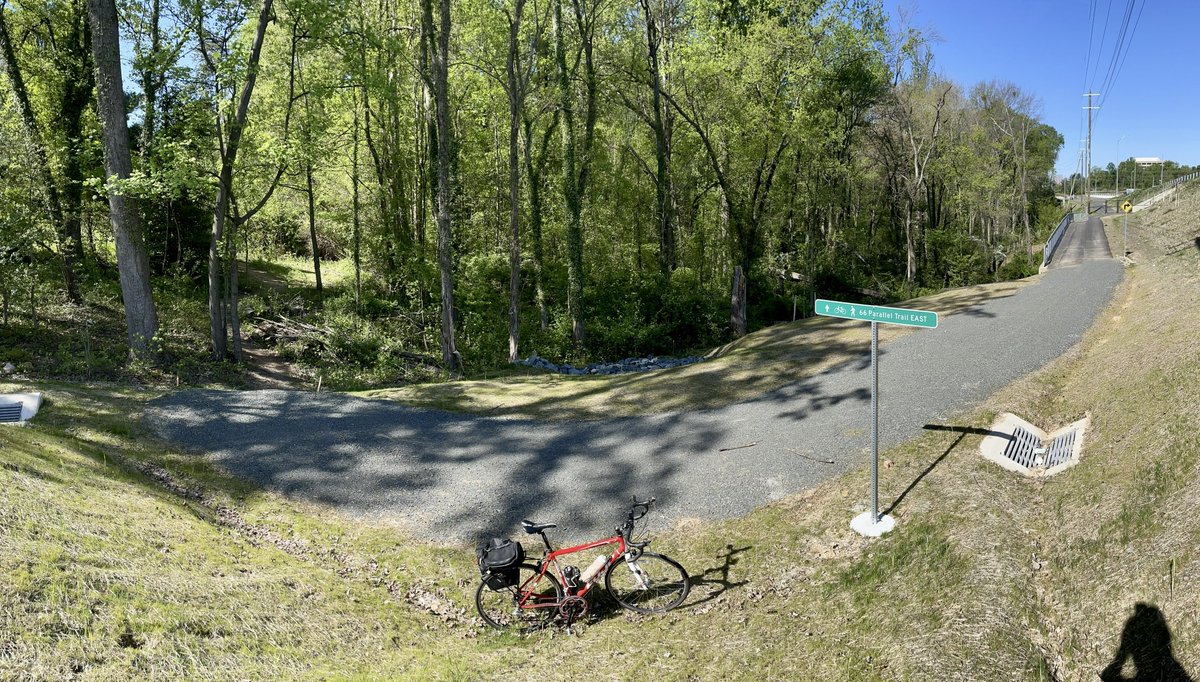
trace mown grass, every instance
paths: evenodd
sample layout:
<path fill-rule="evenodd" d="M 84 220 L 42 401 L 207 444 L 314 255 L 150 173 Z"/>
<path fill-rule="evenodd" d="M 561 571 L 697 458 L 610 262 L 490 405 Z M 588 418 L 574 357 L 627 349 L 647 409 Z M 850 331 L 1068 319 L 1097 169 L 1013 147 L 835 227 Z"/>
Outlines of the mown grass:
<path fill-rule="evenodd" d="M 353 523 L 320 509 L 290 502 L 227 478 L 201 460 L 155 442 L 131 420 L 149 392 L 50 386 L 50 401 L 30 427 L 0 430 L 5 465 L 0 474 L 4 486 L 0 614 L 0 678 L 29 679 L 487 679 L 505 670 L 557 679 L 584 674 L 622 680 L 633 670 L 670 679 L 786 679 L 801 671 L 821 679 L 891 679 L 911 667 L 890 650 L 897 640 L 878 635 L 898 626 L 952 631 L 939 606 L 966 578 L 973 560 L 959 549 L 942 519 L 904 523 L 891 541 L 870 548 L 845 525 L 863 480 L 836 481 L 738 520 L 683 526 L 657 535 L 656 548 L 682 559 L 694 576 L 693 594 L 681 610 L 663 617 L 633 616 L 601 603 L 575 638 L 554 630 L 524 638 L 497 636 L 482 629 L 468 609 L 476 575 L 468 549 L 421 542 L 390 528 Z M 929 586 L 913 600 L 912 584 Z"/>
<path fill-rule="evenodd" d="M 497 636 L 481 628 L 469 611 L 476 574 L 469 549 L 412 538 L 393 527 L 363 524 L 255 489 L 148 436 L 133 418 L 151 393 L 102 387 L 48 386 L 49 403 L 31 426 L 0 431 L 0 679 L 626 679 L 649 676 L 669 680 L 1091 680 L 1112 662 L 1136 603 L 1155 604 L 1171 629 L 1174 657 L 1195 676 L 1200 669 L 1199 570 L 1195 557 L 1200 530 L 1194 511 L 1200 503 L 1200 344 L 1186 315 L 1200 297 L 1200 249 L 1163 257 L 1157 239 L 1188 229 L 1148 210 L 1131 229 L 1137 263 L 1093 329 L 1069 354 L 993 396 L 983 406 L 882 455 L 880 503 L 898 520 L 897 531 L 870 542 L 849 531 L 848 520 L 862 510 L 869 473 L 860 469 L 731 521 L 683 523 L 655 534 L 655 548 L 681 560 L 693 576 L 693 593 L 681 609 L 661 617 L 634 616 L 600 604 L 574 637 L 555 629 L 525 637 Z M 988 427 L 999 411 L 1014 411 L 1046 429 L 1092 414 L 1081 464 L 1051 479 L 1021 479 L 979 458 L 979 436 L 965 429 Z"/>

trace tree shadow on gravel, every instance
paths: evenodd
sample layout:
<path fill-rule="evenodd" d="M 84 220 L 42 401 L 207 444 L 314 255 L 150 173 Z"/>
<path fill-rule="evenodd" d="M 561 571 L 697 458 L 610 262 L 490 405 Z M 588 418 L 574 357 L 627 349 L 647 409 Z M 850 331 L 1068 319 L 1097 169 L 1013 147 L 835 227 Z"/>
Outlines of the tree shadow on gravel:
<path fill-rule="evenodd" d="M 401 407 L 393 403 L 297 392 L 269 391 L 252 394 L 196 390 L 154 401 L 146 416 L 160 436 L 201 452 L 236 476 L 284 494 L 335 506 L 355 516 L 386 518 L 410 526 L 416 535 L 439 541 L 514 534 L 522 517 L 560 524 L 555 543 L 607 536 L 622 519 L 631 495 L 658 498 L 661 506 L 675 503 L 679 472 L 689 464 L 689 453 L 708 451 L 724 437 L 720 424 L 679 415 L 574 423 L 552 423 L 486 418 Z"/>

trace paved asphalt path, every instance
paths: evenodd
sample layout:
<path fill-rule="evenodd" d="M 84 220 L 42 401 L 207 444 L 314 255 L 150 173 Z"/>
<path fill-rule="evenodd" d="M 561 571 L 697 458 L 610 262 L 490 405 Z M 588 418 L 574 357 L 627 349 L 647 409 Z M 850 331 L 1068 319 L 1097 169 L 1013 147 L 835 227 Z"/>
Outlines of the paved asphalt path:
<path fill-rule="evenodd" d="M 732 518 L 867 462 L 869 446 L 869 324 L 830 320 L 861 330 L 861 358 L 749 401 L 714 410 L 594 421 L 546 422 L 452 414 L 339 395 L 273 390 L 245 392 L 185 390 L 152 402 L 146 420 L 161 435 L 215 461 L 233 473 L 290 496 L 330 504 L 350 514 L 403 524 L 419 537 L 470 540 L 492 533 L 518 536 L 520 518 L 559 523 L 556 540 L 578 539 L 612 530 L 632 494 L 661 500 L 654 526 L 660 528 L 679 518 Z M 1008 383 L 1052 360 L 1077 341 L 1109 299 L 1122 274 L 1120 265 L 1107 258 L 1047 271 L 1039 281 L 1015 293 L 942 319 L 940 328 L 916 332 L 886 344 L 880 350 L 881 447 L 891 447 L 920 433 L 923 425 L 951 419 Z"/>
<path fill-rule="evenodd" d="M 1074 266 L 1087 261 L 1109 259 L 1113 257 L 1106 237 L 1101 219 L 1096 216 L 1090 216 L 1087 221 L 1070 223 L 1049 265 L 1052 269 Z"/>

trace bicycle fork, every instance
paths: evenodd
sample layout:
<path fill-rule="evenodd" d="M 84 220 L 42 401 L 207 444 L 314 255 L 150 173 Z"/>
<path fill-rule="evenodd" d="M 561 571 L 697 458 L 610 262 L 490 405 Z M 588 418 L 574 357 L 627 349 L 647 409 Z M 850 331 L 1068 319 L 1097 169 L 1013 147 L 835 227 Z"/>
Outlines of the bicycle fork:
<path fill-rule="evenodd" d="M 651 588 L 651 579 L 639 565 L 635 561 L 628 558 L 626 556 L 626 565 L 634 576 L 640 589 L 647 590 Z"/>

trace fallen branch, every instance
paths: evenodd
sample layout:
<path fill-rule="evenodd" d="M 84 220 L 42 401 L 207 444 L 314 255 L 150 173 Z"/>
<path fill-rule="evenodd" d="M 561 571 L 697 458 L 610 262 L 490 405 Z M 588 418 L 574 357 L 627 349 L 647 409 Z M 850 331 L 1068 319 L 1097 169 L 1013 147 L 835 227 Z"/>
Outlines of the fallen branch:
<path fill-rule="evenodd" d="M 747 444 L 736 446 L 721 448 L 717 451 L 721 452 L 725 452 L 735 450 L 748 448 L 756 446 L 758 442 L 752 442 Z"/>
<path fill-rule="evenodd" d="M 815 458 L 805 454 L 789 448 L 788 450 L 793 454 L 808 460 L 819 463 L 828 464 L 833 464 L 836 462 L 831 459 L 827 459 Z"/>

